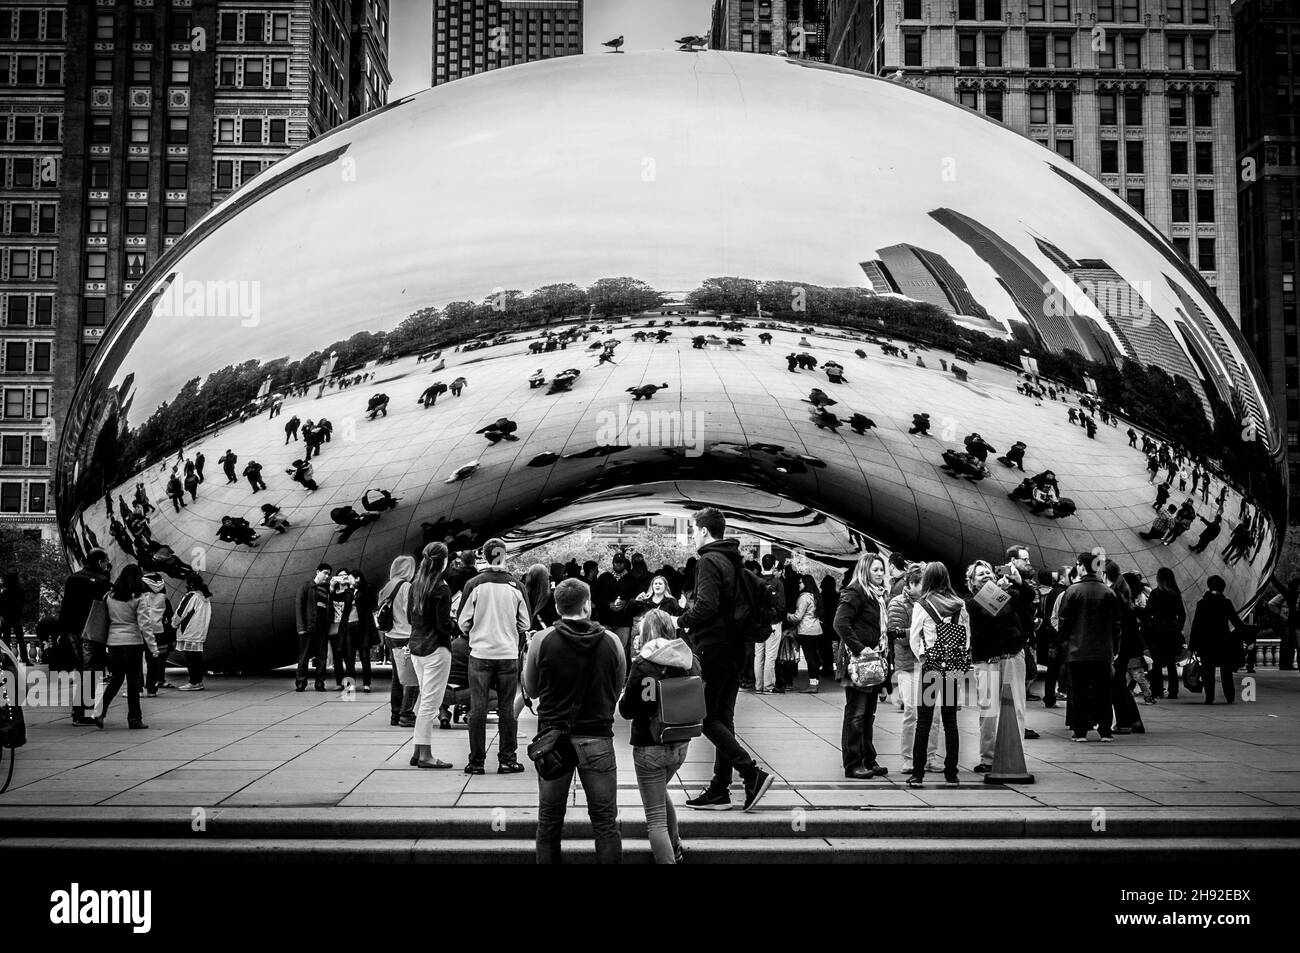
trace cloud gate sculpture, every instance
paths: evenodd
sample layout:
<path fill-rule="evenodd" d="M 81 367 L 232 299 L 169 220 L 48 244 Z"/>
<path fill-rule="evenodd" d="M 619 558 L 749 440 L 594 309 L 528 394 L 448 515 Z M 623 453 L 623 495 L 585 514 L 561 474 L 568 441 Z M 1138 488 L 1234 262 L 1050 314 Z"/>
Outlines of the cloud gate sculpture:
<path fill-rule="evenodd" d="M 391 558 L 437 538 L 463 549 L 501 532 L 523 548 L 593 522 L 720 505 L 744 530 L 839 561 L 871 545 L 959 566 L 1022 542 L 1038 567 L 1056 567 L 1097 546 L 1145 576 L 1168 564 L 1191 592 L 1217 572 L 1238 605 L 1253 598 L 1276 560 L 1286 492 L 1280 433 L 1255 363 L 1222 304 L 1174 248 L 1105 187 L 1053 153 L 983 117 L 895 82 L 775 57 L 704 52 L 572 57 L 488 73 L 404 99 L 320 138 L 264 173 L 194 226 L 134 290 L 88 366 L 60 435 L 56 498 L 67 552 L 75 565 L 92 545 L 167 573 L 175 602 L 187 567 L 201 571 L 215 593 L 208 664 L 249 671 L 295 658 L 295 593 L 321 560 L 383 578 Z M 1167 504 L 1194 524 L 1168 544 L 1150 533 L 1157 487 L 1170 475 L 1159 448 L 1174 454 Z M 201 453 L 203 481 L 186 477 Z M 1213 523 L 1219 536 L 1194 547 Z"/>

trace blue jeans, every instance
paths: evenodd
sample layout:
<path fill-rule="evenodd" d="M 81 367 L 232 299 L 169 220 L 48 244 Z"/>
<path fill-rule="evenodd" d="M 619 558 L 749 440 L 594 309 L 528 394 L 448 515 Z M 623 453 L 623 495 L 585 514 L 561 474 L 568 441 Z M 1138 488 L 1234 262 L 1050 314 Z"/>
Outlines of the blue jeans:
<path fill-rule="evenodd" d="M 675 808 L 668 796 L 668 786 L 685 760 L 689 746 L 689 740 L 670 744 L 633 747 L 633 758 L 640 794 L 646 817 L 647 834 L 656 864 L 674 864 L 681 851 Z"/>
<path fill-rule="evenodd" d="M 468 672 L 470 687 L 470 712 L 468 720 L 470 739 L 469 764 L 483 766 L 486 756 L 486 724 L 489 693 L 495 689 L 497 697 L 499 743 L 498 760 L 503 764 L 517 761 L 517 725 L 513 705 L 518 689 L 518 658 L 489 660 L 470 657 L 468 661 Z"/>
<path fill-rule="evenodd" d="M 617 767 L 613 739 L 608 737 L 570 736 L 577 755 L 577 771 L 587 802 L 587 808 L 593 829 L 598 863 L 621 863 L 621 840 L 617 820 Z M 557 864 L 561 862 L 561 841 L 569 790 L 574 771 L 570 771 L 557 780 L 549 781 L 539 778 L 539 800 L 536 849 L 537 864 Z"/>

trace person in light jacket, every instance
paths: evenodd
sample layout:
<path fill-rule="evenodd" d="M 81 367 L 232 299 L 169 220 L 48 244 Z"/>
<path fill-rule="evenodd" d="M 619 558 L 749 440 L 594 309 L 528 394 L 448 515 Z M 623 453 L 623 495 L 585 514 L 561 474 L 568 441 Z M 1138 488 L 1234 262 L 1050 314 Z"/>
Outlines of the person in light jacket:
<path fill-rule="evenodd" d="M 153 646 L 147 651 L 145 688 L 148 698 L 157 697 L 159 688 L 175 688 L 165 678 L 166 654 L 169 648 L 163 632 L 170 623 L 171 607 L 165 593 L 165 585 L 161 575 L 155 572 L 142 573 L 144 589 L 140 597 L 140 614 L 142 629 L 146 629 L 153 640 Z"/>
<path fill-rule="evenodd" d="M 146 729 L 142 716 L 140 697 L 143 654 L 146 647 L 152 652 L 158 652 L 153 635 L 153 609 L 141 601 L 145 588 L 140 566 L 129 563 L 121 572 L 105 599 L 108 622 L 107 647 L 109 678 L 97 701 L 93 723 L 102 730 L 109 706 L 125 680 L 128 693 L 128 728 L 133 729 Z"/>
<path fill-rule="evenodd" d="M 393 559 L 388 580 L 377 596 L 379 607 L 391 601 L 392 619 L 391 628 L 383 637 L 392 657 L 393 675 L 390 693 L 390 725 L 407 728 L 415 728 L 415 708 L 420 692 L 409 649 L 411 629 L 408 613 L 408 605 L 411 582 L 415 575 L 416 563 L 412 556 L 403 554 Z"/>
<path fill-rule="evenodd" d="M 900 738 L 900 753 L 905 774 L 913 774 L 912 757 L 921 697 L 922 675 L 909 639 L 915 603 L 921 592 L 924 565 L 917 565 L 906 569 L 900 578 L 901 586 L 898 593 L 888 603 L 887 628 L 893 654 L 896 685 L 904 707 Z M 935 772 L 942 770 L 938 765 L 941 732 L 934 732 L 930 737 L 927 750 L 926 769 Z"/>
<path fill-rule="evenodd" d="M 800 578 L 800 589 L 793 612 L 787 614 L 787 621 L 793 625 L 796 638 L 805 655 L 809 680 L 808 693 L 816 693 L 819 688 L 819 678 L 821 666 L 818 642 L 822 633 L 820 615 L 820 595 L 816 582 L 811 574 L 805 573 Z"/>
<path fill-rule="evenodd" d="M 196 573 L 186 578 L 187 592 L 176 611 L 176 649 L 183 654 L 188 672 L 188 683 L 180 687 L 180 691 L 204 691 L 204 675 L 203 652 L 211 617 L 211 593 L 201 576 Z"/>
<path fill-rule="evenodd" d="M 916 674 L 921 684 L 918 694 L 919 707 L 911 756 L 912 770 L 907 782 L 909 787 L 921 787 L 927 767 L 927 749 L 936 703 L 939 707 L 945 740 L 944 776 L 947 783 L 958 784 L 959 735 L 956 715 L 958 695 L 957 681 L 964 673 L 950 671 L 942 673 L 932 666 L 927 673 L 926 663 L 939 640 L 937 619 L 947 623 L 955 623 L 964 633 L 967 653 L 971 648 L 971 620 L 966 604 L 953 590 L 946 565 L 932 561 L 924 568 L 909 629 L 909 647 L 916 660 Z"/>

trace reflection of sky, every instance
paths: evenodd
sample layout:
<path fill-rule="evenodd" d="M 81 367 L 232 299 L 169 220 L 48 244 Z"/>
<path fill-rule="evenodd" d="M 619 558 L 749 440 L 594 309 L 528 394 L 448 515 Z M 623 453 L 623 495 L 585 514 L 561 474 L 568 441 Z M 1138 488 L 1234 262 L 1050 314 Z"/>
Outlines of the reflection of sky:
<path fill-rule="evenodd" d="M 973 250 L 926 214 L 936 207 L 950 207 L 989 225 L 1053 279 L 1059 275 L 1036 248 L 1031 229 L 1074 258 L 1103 258 L 1129 281 L 1150 283 L 1156 313 L 1173 316 L 1175 300 L 1160 274 L 1170 269 L 1149 245 L 1049 170 L 1050 152 L 966 110 L 885 81 L 796 66 L 773 57 L 717 54 L 635 54 L 570 58 L 493 72 L 436 89 L 297 153 L 289 164 L 347 143 L 355 177 L 340 163 L 312 172 L 249 207 L 183 257 L 176 268 L 187 279 L 259 281 L 262 313 L 257 327 L 242 327 L 238 318 L 155 317 L 117 373 L 137 372 L 136 424 L 189 378 L 249 358 L 299 357 L 358 331 L 388 329 L 418 308 L 485 296 L 497 287 L 530 291 L 543 284 L 631 274 L 663 290 L 692 288 L 708 276 L 727 275 L 865 287 L 860 262 L 901 241 L 939 252 L 963 275 L 974 297 L 1000 319 L 1015 317 L 1014 305 Z"/>

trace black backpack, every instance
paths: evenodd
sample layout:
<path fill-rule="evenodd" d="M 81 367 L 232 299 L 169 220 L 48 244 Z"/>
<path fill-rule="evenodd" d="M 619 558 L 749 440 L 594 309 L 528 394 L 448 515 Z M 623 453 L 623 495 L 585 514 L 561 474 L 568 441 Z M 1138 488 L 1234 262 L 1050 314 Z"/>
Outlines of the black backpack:
<path fill-rule="evenodd" d="M 733 564 L 736 574 L 736 582 L 731 625 L 731 630 L 746 641 L 754 643 L 764 642 L 772 636 L 773 626 L 783 620 L 783 614 L 779 607 L 780 603 L 773 584 L 744 567 L 736 560 Z"/>

